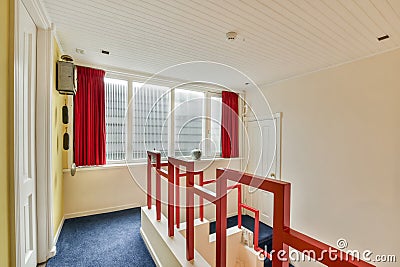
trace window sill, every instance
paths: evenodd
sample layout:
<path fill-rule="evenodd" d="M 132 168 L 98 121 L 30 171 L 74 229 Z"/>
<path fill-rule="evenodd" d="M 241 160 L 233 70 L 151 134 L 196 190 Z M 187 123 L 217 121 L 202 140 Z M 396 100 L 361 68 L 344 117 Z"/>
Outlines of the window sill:
<path fill-rule="evenodd" d="M 76 172 L 96 171 L 101 170 L 107 170 L 111 169 L 124 168 L 134 166 L 146 166 L 148 162 L 132 162 L 130 163 L 116 163 L 108 164 L 101 166 L 89 166 L 77 167 Z M 188 159 L 189 160 L 197 162 L 201 162 L 222 161 L 237 160 L 241 160 L 244 158 L 238 157 L 234 158 L 206 158 L 198 160 L 194 160 Z M 63 169 L 63 173 L 67 173 L 70 172 L 70 169 Z"/>

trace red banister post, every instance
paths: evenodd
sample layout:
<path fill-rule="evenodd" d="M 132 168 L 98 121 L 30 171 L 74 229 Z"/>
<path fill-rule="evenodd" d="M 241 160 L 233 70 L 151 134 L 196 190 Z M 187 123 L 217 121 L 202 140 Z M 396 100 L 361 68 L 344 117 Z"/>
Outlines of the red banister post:
<path fill-rule="evenodd" d="M 176 222 L 176 226 L 179 230 L 180 226 L 180 186 L 180 172 L 179 167 L 176 167 L 175 165 L 175 182 L 176 186 L 175 195 L 175 202 Z"/>
<path fill-rule="evenodd" d="M 241 184 L 237 184 L 238 194 L 238 227 L 241 228 L 242 224 L 242 203 L 241 188 Z"/>
<path fill-rule="evenodd" d="M 273 228 L 273 242 L 272 247 L 275 252 L 272 256 L 272 267 L 289 267 L 289 249 L 288 245 L 284 241 L 284 232 L 286 229 L 290 229 L 290 204 L 291 184 L 284 184 L 279 186 L 279 188 L 274 194 L 274 205 Z M 286 261 L 282 261 L 282 253 L 280 257 L 278 257 L 282 250 L 285 254 L 283 258 L 287 259 Z"/>
<path fill-rule="evenodd" d="M 151 167 L 152 169 L 151 155 L 148 154 L 147 157 L 147 203 L 148 209 L 151 209 L 152 200 L 151 191 L 152 187 L 151 186 Z"/>
<path fill-rule="evenodd" d="M 204 201 L 203 197 L 200 196 L 199 201 L 199 207 L 200 205 L 199 210 L 200 220 L 203 221 L 204 219 Z M 199 176 L 199 184 L 200 186 L 204 186 L 204 174 L 202 170 Z"/>
<path fill-rule="evenodd" d="M 162 155 L 158 154 L 156 156 L 156 179 L 156 217 L 157 221 L 160 221 L 161 219 L 161 177 L 158 171 L 159 170 L 161 169 L 161 156 Z"/>
<path fill-rule="evenodd" d="M 168 159 L 168 208 L 167 212 L 168 216 L 168 234 L 170 237 L 174 236 L 174 166 Z"/>
<path fill-rule="evenodd" d="M 225 177 L 217 170 L 216 193 L 217 200 L 215 201 L 216 207 L 216 266 L 221 267 L 226 267 L 226 245 L 227 237 L 226 239 L 227 217 L 227 181 Z"/>
<path fill-rule="evenodd" d="M 191 169 L 187 168 L 186 171 L 186 257 L 188 261 L 190 261 L 194 259 L 194 188 L 193 190 L 194 182 L 194 175 L 192 167 Z"/>
<path fill-rule="evenodd" d="M 254 234 L 254 250 L 258 251 L 259 249 L 258 243 L 259 239 L 259 213 L 258 209 L 255 213 L 255 217 Z"/>

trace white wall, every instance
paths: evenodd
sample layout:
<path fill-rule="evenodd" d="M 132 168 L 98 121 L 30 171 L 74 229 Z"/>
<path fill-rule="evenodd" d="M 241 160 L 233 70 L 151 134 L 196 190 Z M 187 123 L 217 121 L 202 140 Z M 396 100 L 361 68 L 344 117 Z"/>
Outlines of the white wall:
<path fill-rule="evenodd" d="M 262 87 L 262 92 L 270 102 L 273 112 L 282 112 L 282 179 L 292 183 L 291 219 L 293 228 L 332 245 L 340 238 L 346 238 L 350 249 L 371 250 L 376 254 L 396 254 L 400 261 L 400 232 L 397 228 L 400 224 L 399 192 L 400 184 L 400 49 L 344 65 Z M 259 109 L 263 103 L 259 102 L 255 92 L 247 92 L 248 101 Z M 394 266 L 397 264 L 385 264 L 381 263 L 377 266 Z"/>
<path fill-rule="evenodd" d="M 64 171 L 64 178 L 63 182 L 64 194 L 64 212 L 66 218 L 81 216 L 111 211 L 133 207 L 138 207 L 146 205 L 146 164 L 136 164 L 129 167 L 123 166 L 100 167 L 86 168 L 78 168 L 77 172 L 75 176 L 71 176 L 69 171 Z M 198 166 L 205 169 L 205 179 L 215 179 L 216 168 L 223 167 L 240 170 L 240 159 L 220 159 L 213 162 L 207 161 L 202 161 Z M 236 191 L 229 195 L 228 213 L 237 213 L 237 198 Z M 215 218 L 213 205 L 207 205 L 205 209 L 206 217 L 210 219 Z M 166 185 L 163 185 L 162 199 L 166 200 Z M 184 217 L 184 211 L 182 211 L 180 216 Z M 182 192 L 182 204 L 184 200 L 184 196 Z M 131 178 L 130 171 L 135 178 Z"/>

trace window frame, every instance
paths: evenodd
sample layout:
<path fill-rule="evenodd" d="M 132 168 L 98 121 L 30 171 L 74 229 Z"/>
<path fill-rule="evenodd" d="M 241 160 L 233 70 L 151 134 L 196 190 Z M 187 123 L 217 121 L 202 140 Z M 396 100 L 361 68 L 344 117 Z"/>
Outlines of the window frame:
<path fill-rule="evenodd" d="M 168 156 L 175 155 L 175 127 L 173 117 L 174 119 L 175 93 L 175 88 L 192 91 L 200 91 L 204 93 L 203 110 L 205 118 L 211 118 L 211 97 L 222 97 L 221 89 L 213 90 L 215 88 L 209 88 L 203 85 L 195 88 L 190 88 L 190 86 L 176 87 L 169 85 L 174 82 L 165 80 L 154 84 L 155 85 L 163 86 L 171 88 L 169 98 L 170 103 L 169 108 L 170 115 L 168 122 Z M 138 159 L 134 159 L 132 153 L 133 149 L 132 142 L 132 127 L 133 129 L 132 119 L 134 116 L 134 111 L 131 102 L 133 95 L 133 83 L 144 83 L 144 78 L 136 78 L 121 74 L 106 72 L 106 78 L 128 81 L 127 91 L 128 89 L 128 107 L 126 121 L 125 119 L 126 125 L 126 153 L 125 160 L 107 160 L 105 165 L 115 165 L 127 163 L 132 164 L 145 163 L 147 159 L 146 158 Z M 203 120 L 202 131 L 202 138 L 211 138 L 211 119 L 207 119 Z M 211 150 L 207 142 L 204 142 L 201 148 L 203 152 L 202 159 L 210 159 L 215 156 L 211 154 Z M 241 154 L 242 149 L 239 146 L 239 159 Z M 221 154 L 214 157 L 217 158 L 221 158 Z M 239 109 L 239 116 L 242 110 Z M 241 135 L 239 133 L 239 139 L 241 139 Z"/>

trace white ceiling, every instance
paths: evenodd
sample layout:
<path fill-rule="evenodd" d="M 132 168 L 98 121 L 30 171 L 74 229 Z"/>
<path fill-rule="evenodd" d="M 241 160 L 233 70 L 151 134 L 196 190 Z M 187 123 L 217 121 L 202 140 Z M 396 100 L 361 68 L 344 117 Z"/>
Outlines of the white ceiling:
<path fill-rule="evenodd" d="M 245 73 L 258 84 L 268 83 L 354 60 L 399 47 L 400 43 L 400 0 L 283 0 L 275 1 L 231 0 L 227 1 L 185 0 L 41 0 L 51 20 L 54 24 L 64 52 L 73 56 L 76 61 L 98 65 L 115 67 L 149 73 L 155 73 L 172 65 L 190 61 L 215 61 L 234 67 Z M 212 70 L 214 76 L 221 76 L 228 86 L 242 87 L 247 78 L 227 71 L 217 75 L 213 68 L 208 68 L 206 63 L 203 67 L 179 71 L 178 78 L 189 79 L 196 79 L 195 74 Z M 239 35 L 238 41 L 228 42 L 224 34 L 229 31 L 236 31 Z M 377 37 L 389 34 L 389 39 L 378 42 Z M 75 53 L 76 48 L 84 49 L 87 54 L 82 55 Z M 101 48 L 111 52 L 108 56 L 101 54 Z"/>

